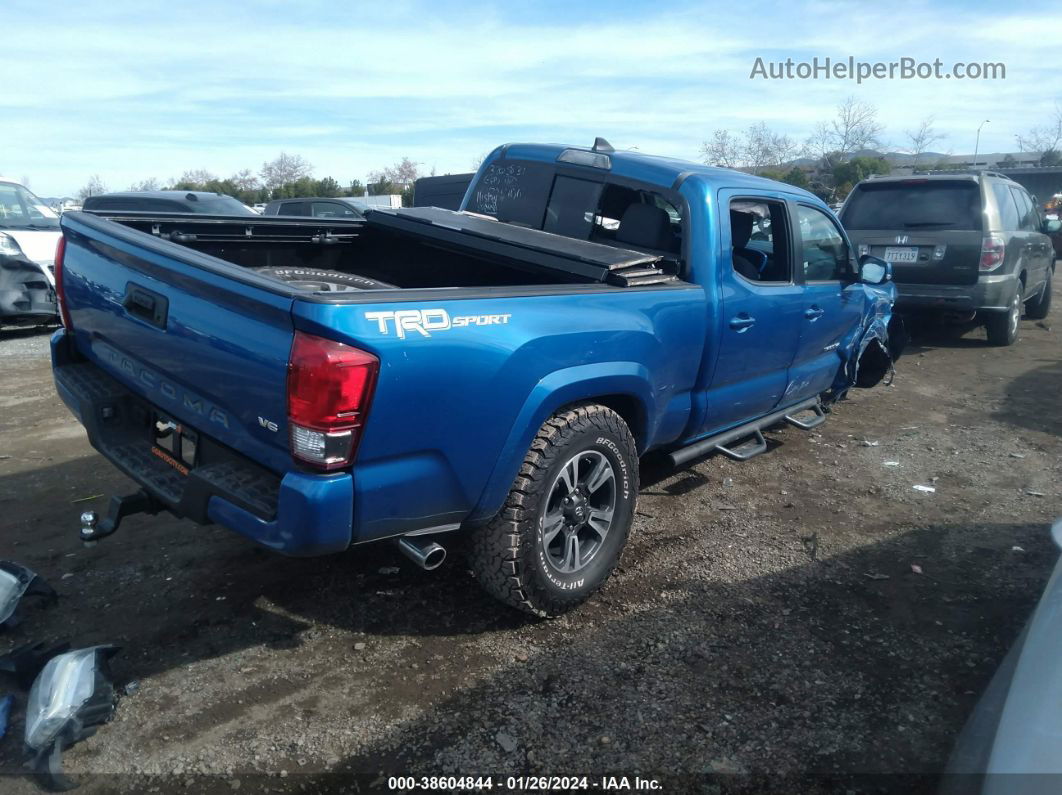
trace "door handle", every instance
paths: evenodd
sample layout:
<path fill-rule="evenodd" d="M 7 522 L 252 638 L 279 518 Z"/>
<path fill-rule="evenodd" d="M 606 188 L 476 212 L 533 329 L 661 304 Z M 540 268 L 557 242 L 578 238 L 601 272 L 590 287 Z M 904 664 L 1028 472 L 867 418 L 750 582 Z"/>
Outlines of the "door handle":
<path fill-rule="evenodd" d="M 806 309 L 804 315 L 809 320 L 813 321 L 824 315 L 824 310 L 816 305 L 813 305 Z"/>
<path fill-rule="evenodd" d="M 735 330 L 741 333 L 756 323 L 755 319 L 744 313 L 741 313 L 730 320 L 729 323 L 730 328 Z"/>

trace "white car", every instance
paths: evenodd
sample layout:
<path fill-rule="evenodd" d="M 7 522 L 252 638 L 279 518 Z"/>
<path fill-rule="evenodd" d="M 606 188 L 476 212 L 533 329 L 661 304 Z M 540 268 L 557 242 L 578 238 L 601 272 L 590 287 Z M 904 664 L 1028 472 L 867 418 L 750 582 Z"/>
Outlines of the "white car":
<path fill-rule="evenodd" d="M 53 266 L 56 247 L 61 235 L 58 215 L 41 200 L 16 180 L 0 177 L 0 324 L 25 325 L 44 323 L 54 320 L 57 315 Z"/>

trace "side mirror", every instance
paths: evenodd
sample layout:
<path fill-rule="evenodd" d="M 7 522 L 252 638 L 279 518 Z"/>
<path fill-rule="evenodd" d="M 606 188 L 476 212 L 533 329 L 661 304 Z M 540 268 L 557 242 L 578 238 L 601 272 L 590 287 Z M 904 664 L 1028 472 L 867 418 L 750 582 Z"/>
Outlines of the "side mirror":
<path fill-rule="evenodd" d="M 891 264 L 880 258 L 868 254 L 864 255 L 859 258 L 859 279 L 862 283 L 874 285 L 884 284 L 892 279 L 892 268 Z"/>
<path fill-rule="evenodd" d="M 1062 231 L 1062 220 L 1056 219 L 1048 219 L 1044 221 L 1043 231 L 1047 234 L 1054 234 Z"/>

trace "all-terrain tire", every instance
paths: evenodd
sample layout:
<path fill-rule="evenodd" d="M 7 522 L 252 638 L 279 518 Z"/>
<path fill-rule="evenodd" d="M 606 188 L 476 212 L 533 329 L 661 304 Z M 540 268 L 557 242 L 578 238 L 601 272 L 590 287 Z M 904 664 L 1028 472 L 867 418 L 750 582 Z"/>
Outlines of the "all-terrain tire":
<path fill-rule="evenodd" d="M 541 617 L 556 616 L 579 605 L 604 584 L 616 566 L 626 542 L 634 515 L 638 486 L 638 458 L 636 444 L 628 426 L 619 414 L 601 404 L 584 404 L 561 411 L 549 418 L 537 432 L 501 511 L 488 524 L 470 530 L 468 548 L 470 568 L 481 586 L 492 596 L 510 606 Z M 609 528 L 596 551 L 581 570 L 564 573 L 553 564 L 544 529 L 546 513 L 556 495 L 556 488 L 572 460 L 584 455 L 590 460 L 605 460 L 612 466 L 615 504 Z"/>
<path fill-rule="evenodd" d="M 1050 311 L 1052 295 L 1053 268 L 1048 268 L 1046 276 L 1046 281 L 1038 297 L 1026 304 L 1026 316 L 1031 319 L 1036 320 L 1041 320 L 1046 318 Z"/>
<path fill-rule="evenodd" d="M 989 344 L 996 346 L 1011 346 L 1018 340 L 1018 331 L 1024 306 L 1022 299 L 1022 287 L 1020 282 L 1011 299 L 1007 312 L 990 312 L 985 320 L 985 327 Z"/>

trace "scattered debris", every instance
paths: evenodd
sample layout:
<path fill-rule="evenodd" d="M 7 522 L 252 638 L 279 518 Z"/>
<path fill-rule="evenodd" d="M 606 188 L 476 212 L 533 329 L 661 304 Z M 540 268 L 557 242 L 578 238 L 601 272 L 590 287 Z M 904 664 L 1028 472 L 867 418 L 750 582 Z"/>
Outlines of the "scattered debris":
<path fill-rule="evenodd" d="M 70 504 L 76 504 L 90 501 L 95 500 L 101 498 L 105 496 L 104 494 L 97 494 L 72 500 Z"/>
<path fill-rule="evenodd" d="M 129 680 L 124 687 L 122 692 L 126 696 L 132 696 L 139 692 L 141 685 L 138 680 Z"/>
<path fill-rule="evenodd" d="M 886 574 L 873 572 L 866 572 L 862 575 L 872 580 L 886 580 L 890 579 L 890 576 Z"/>
<path fill-rule="evenodd" d="M 354 650 L 358 651 L 362 651 L 366 649 L 366 643 L 362 642 L 356 642 L 353 646 Z"/>
<path fill-rule="evenodd" d="M 896 461 L 883 461 L 883 465 L 887 467 L 899 467 L 901 462 Z"/>
<path fill-rule="evenodd" d="M 1025 550 L 1022 546 L 1015 545 L 1011 547 L 1011 551 L 1016 552 L 1025 552 Z"/>
<path fill-rule="evenodd" d="M 57 600 L 57 594 L 47 582 L 33 571 L 19 564 L 9 561 L 0 561 L 0 626 L 16 627 L 20 620 L 15 614 L 23 595 L 35 595 L 43 597 L 48 604 Z"/>
<path fill-rule="evenodd" d="M 1027 456 L 1026 455 L 1022 453 L 1011 452 L 1010 454 L 1009 452 L 1010 457 L 1018 459 L 1023 459 Z"/>
<path fill-rule="evenodd" d="M 510 735 L 504 732 L 499 732 L 495 735 L 495 739 L 498 745 L 507 753 L 511 753 L 517 749 L 517 741 Z"/>
<path fill-rule="evenodd" d="M 934 493 L 936 490 L 936 488 L 932 486 L 916 484 L 912 487 L 915 490 L 927 493 Z"/>
<path fill-rule="evenodd" d="M 1046 496 L 1044 492 L 1042 492 L 1030 489 L 1028 489 L 1024 492 L 1029 496 L 1042 497 Z"/>
<path fill-rule="evenodd" d="M 396 566 L 384 566 L 386 567 L 381 567 L 378 571 L 379 574 L 384 575 L 392 575 L 400 573 L 400 568 Z"/>
<path fill-rule="evenodd" d="M 865 447 L 878 447 L 881 443 L 877 441 L 863 440 L 861 444 Z"/>
<path fill-rule="evenodd" d="M 923 575 L 923 570 L 919 564 L 911 564 L 911 571 L 916 574 Z"/>
<path fill-rule="evenodd" d="M 119 650 L 117 646 L 101 645 L 69 651 L 52 658 L 44 667 L 31 688 L 26 708 L 25 737 L 26 750 L 31 757 L 29 766 L 42 777 L 47 788 L 55 790 L 71 789 L 76 785 L 62 773 L 61 756 L 63 749 L 94 733 L 97 727 L 111 719 L 115 706 L 115 690 L 108 661 Z"/>

